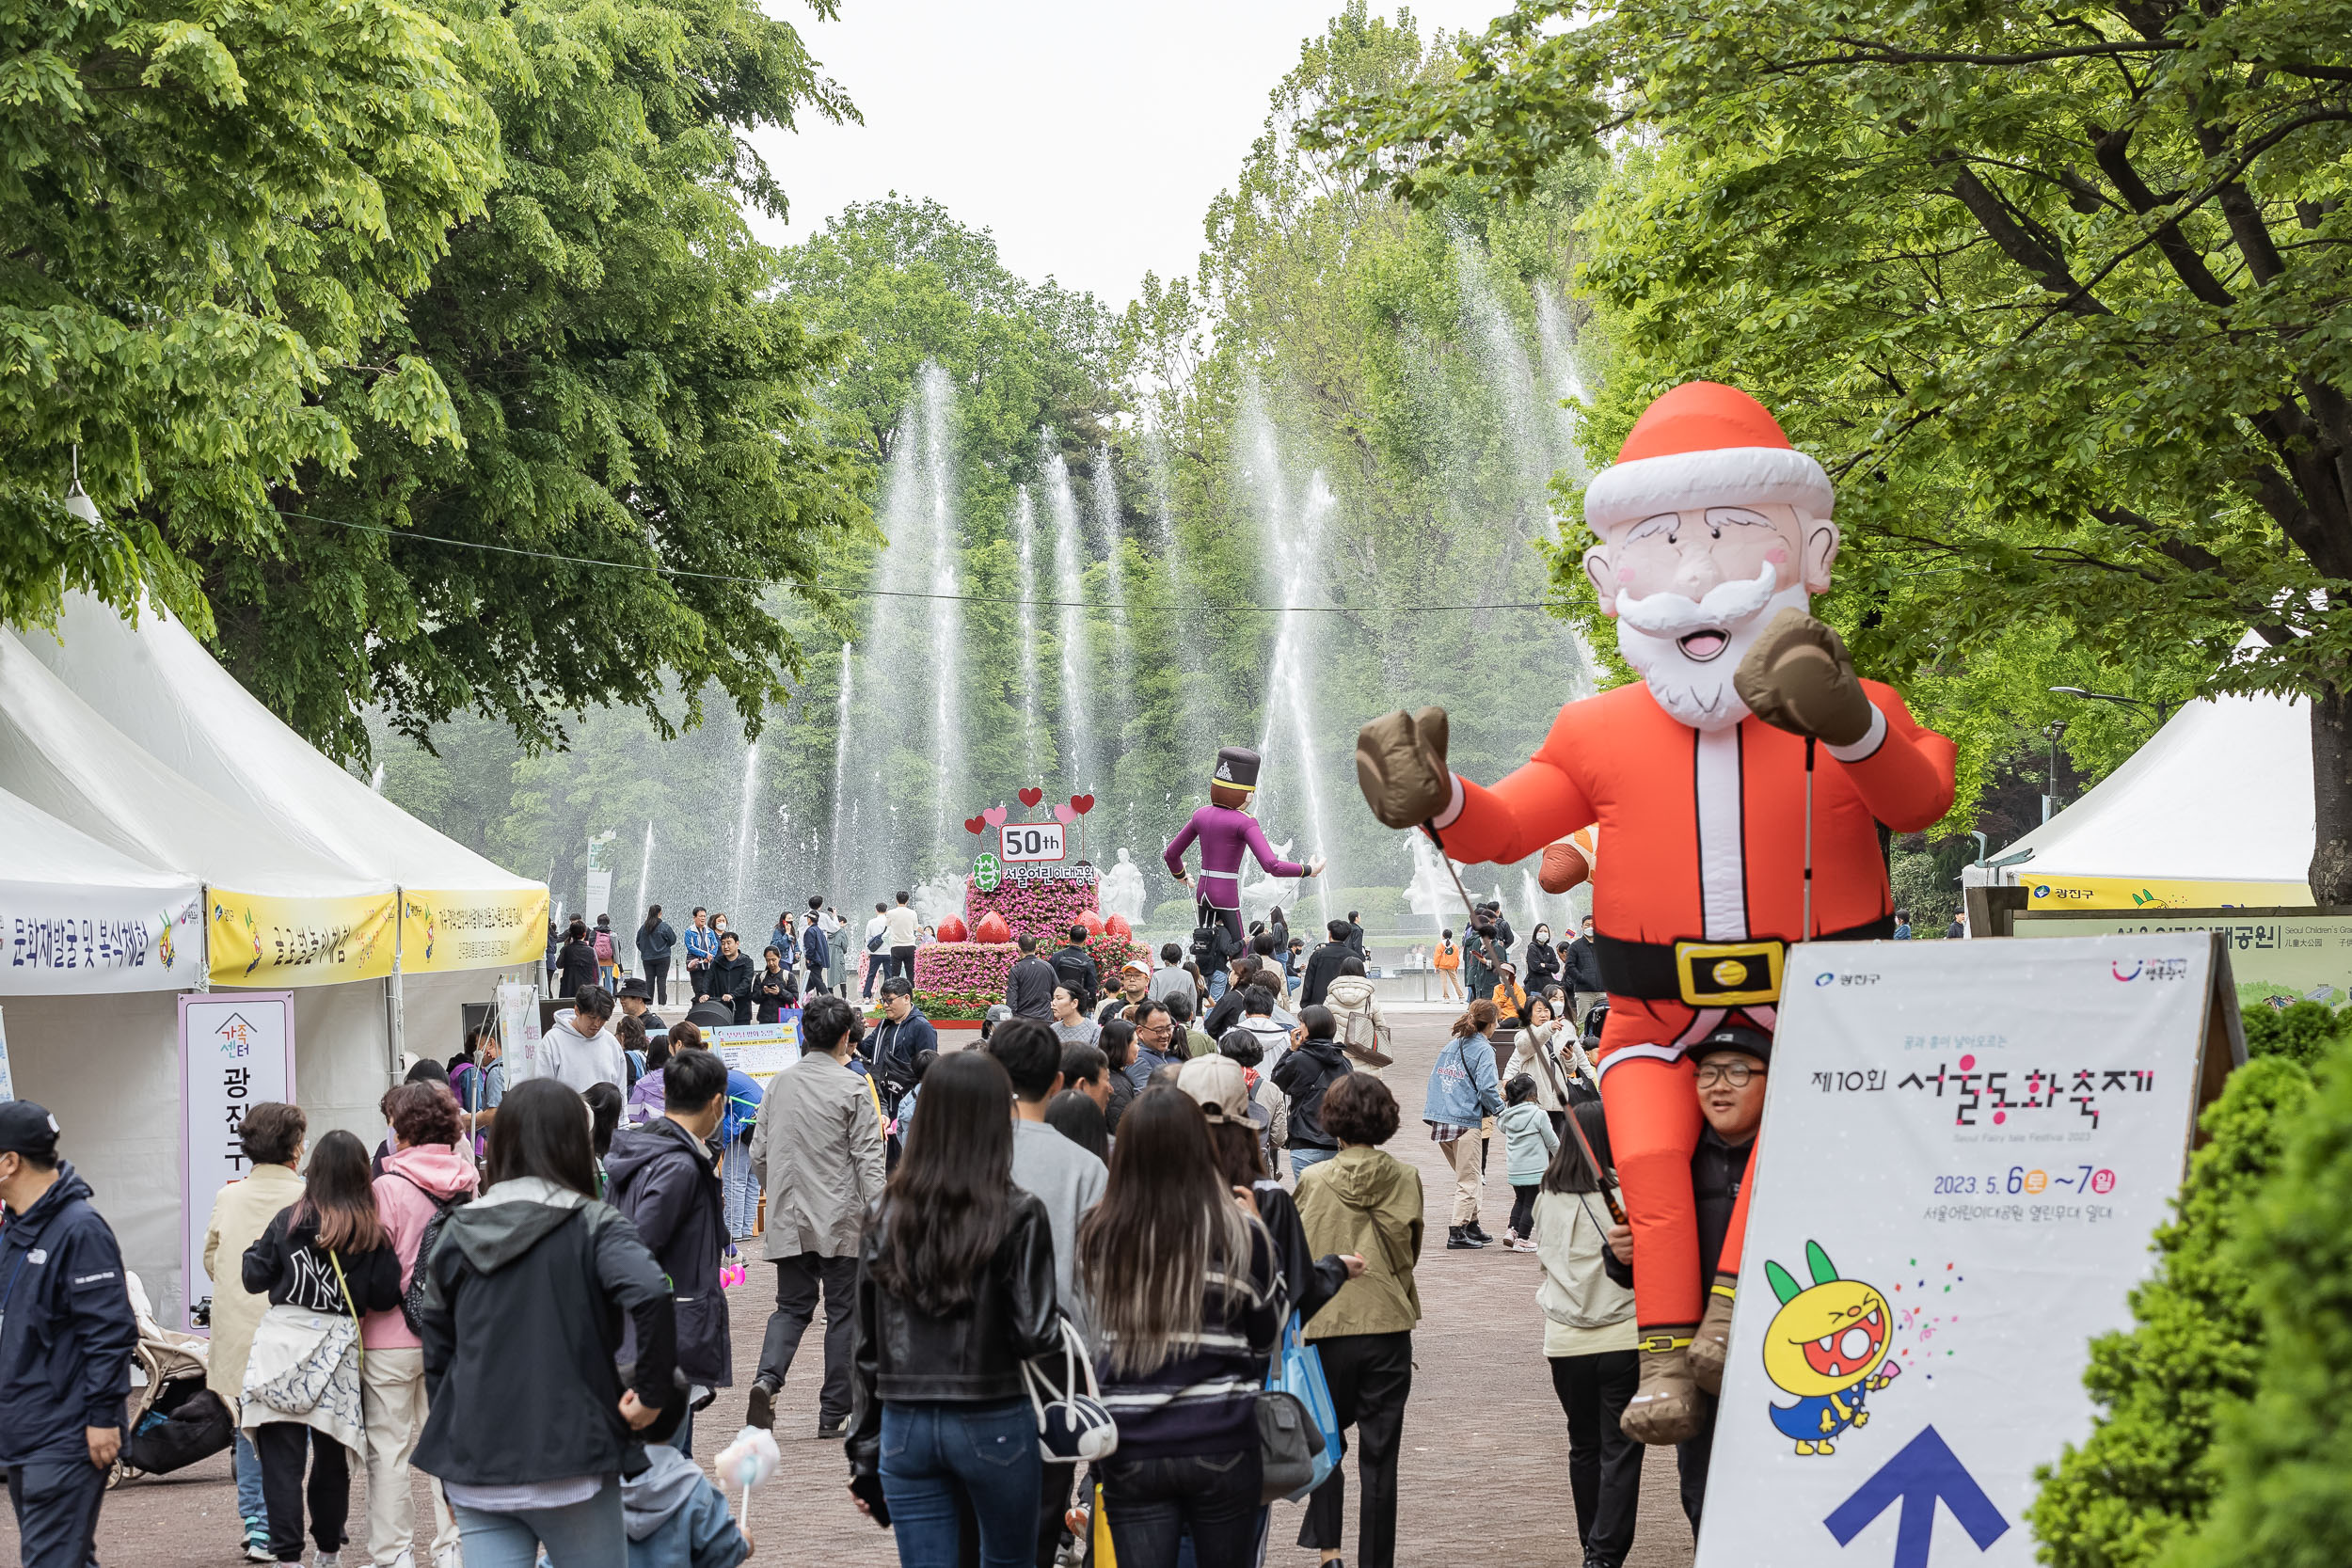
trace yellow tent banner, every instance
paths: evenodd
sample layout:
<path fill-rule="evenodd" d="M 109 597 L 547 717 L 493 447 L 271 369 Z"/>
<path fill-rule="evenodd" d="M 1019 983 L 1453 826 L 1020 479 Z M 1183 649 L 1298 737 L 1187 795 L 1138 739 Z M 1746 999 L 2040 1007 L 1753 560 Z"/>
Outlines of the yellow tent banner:
<path fill-rule="evenodd" d="M 401 966 L 405 974 L 528 966 L 535 970 L 544 962 L 549 895 L 544 885 L 507 890 L 426 890 L 408 888 L 402 891 Z"/>
<path fill-rule="evenodd" d="M 2158 911 L 2168 909 L 2211 910 L 2229 907 L 2267 909 L 2310 906 L 2314 903 L 2307 884 L 2271 881 L 2199 880 L 2059 875 L 2035 876 L 2022 866 L 2017 872 L 2017 884 L 2027 893 L 2026 911 L 2035 913 L 2061 910 Z"/>
<path fill-rule="evenodd" d="M 207 890 L 210 984 L 219 987 L 271 988 L 309 986 L 382 977 L 391 973 L 393 955 L 394 893 L 389 889 L 379 895 L 321 897 L 280 897 L 245 894 L 213 886 Z"/>

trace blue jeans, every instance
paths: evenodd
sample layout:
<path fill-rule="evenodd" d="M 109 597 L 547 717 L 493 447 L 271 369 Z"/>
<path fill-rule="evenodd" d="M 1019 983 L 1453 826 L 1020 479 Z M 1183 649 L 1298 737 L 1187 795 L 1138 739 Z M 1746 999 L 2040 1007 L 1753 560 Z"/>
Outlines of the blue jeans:
<path fill-rule="evenodd" d="M 1120 1568 L 1176 1568 L 1187 1540 L 1202 1568 L 1243 1568 L 1254 1562 L 1263 1528 L 1260 1457 L 1254 1446 L 1233 1453 L 1139 1459 L 1115 1455 L 1101 1466 L 1104 1507 Z"/>
<path fill-rule="evenodd" d="M 1041 1466 L 1034 1412 L 1026 1400 L 982 1405 L 885 1402 L 882 1409 L 880 1475 L 902 1568 L 958 1568 L 960 1553 L 959 1502 L 977 1520 L 979 1568 L 1031 1568 L 1037 1547 Z"/>
<path fill-rule="evenodd" d="M 1337 1150 L 1333 1148 L 1294 1148 L 1290 1152 L 1294 1175 L 1303 1174 L 1304 1170 L 1312 1165 L 1335 1158 Z"/>
<path fill-rule="evenodd" d="M 260 1457 L 247 1433 L 240 1429 L 234 1440 L 233 1464 L 238 1497 L 238 1510 L 241 1520 L 266 1522 L 267 1514 L 263 1496 Z"/>
<path fill-rule="evenodd" d="M 542 1543 L 552 1568 L 627 1568 L 628 1555 L 620 1487 L 611 1479 L 594 1497 L 566 1507 L 509 1513 L 482 1511 L 453 1503 L 453 1512 L 461 1528 L 462 1551 L 467 1568 L 533 1568 Z"/>

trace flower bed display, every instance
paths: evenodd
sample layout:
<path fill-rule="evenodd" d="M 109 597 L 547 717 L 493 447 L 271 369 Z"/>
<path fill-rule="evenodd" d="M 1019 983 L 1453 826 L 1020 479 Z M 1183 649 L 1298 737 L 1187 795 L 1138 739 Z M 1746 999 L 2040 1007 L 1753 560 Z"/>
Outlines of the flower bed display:
<path fill-rule="evenodd" d="M 1097 913 L 1098 887 L 1089 871 L 1083 877 L 1071 876 L 1008 878 L 993 892 L 983 892 L 967 877 L 963 917 L 976 929 L 987 913 L 995 912 L 1006 921 L 1016 938 L 1023 935 L 1050 936 L 1058 942 L 1083 915 Z"/>
<path fill-rule="evenodd" d="M 914 982 L 916 1004 L 930 1020 L 982 1017 L 987 1006 L 1004 1002 L 1009 970 L 1019 956 L 1017 944 L 967 942 L 924 944 L 916 949 Z M 1116 992 L 1119 971 L 1132 958 L 1150 960 L 1148 950 L 1136 942 L 1105 934 L 1090 939 L 1086 945 L 1098 969 L 1098 989 L 1104 996 Z M 934 1011 L 934 1000 L 948 1012 Z M 1052 949 L 1041 948 L 1041 958 Z"/>
<path fill-rule="evenodd" d="M 988 1008 L 1002 1003 L 1004 993 L 1001 988 L 993 992 L 916 990 L 913 1001 L 926 1018 L 935 1024 L 944 1025 L 961 1022 L 977 1024 L 984 1020 Z"/>

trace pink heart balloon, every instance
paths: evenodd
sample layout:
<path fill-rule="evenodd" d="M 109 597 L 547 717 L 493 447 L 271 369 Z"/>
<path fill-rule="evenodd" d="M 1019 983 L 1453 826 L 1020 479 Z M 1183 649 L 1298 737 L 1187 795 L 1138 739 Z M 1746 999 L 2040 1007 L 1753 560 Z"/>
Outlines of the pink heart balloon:
<path fill-rule="evenodd" d="M 1065 825 L 1072 823 L 1079 814 L 1066 803 L 1058 803 L 1053 809 L 1053 814 L 1059 822 Z"/>
<path fill-rule="evenodd" d="M 1001 805 L 984 810 L 981 816 L 986 824 L 992 827 L 1001 827 L 1009 815 L 1008 808 Z"/>

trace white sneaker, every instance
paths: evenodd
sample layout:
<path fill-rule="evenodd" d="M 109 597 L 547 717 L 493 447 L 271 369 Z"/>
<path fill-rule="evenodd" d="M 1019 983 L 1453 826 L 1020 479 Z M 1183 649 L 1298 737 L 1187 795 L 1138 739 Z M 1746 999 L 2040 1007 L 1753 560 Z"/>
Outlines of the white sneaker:
<path fill-rule="evenodd" d="M 315 1555 L 315 1568 L 341 1568 L 341 1560 L 340 1552 L 320 1551 Z"/>
<path fill-rule="evenodd" d="M 433 1568 L 464 1568 L 461 1545 L 453 1545 L 435 1554 L 433 1560 Z"/>

